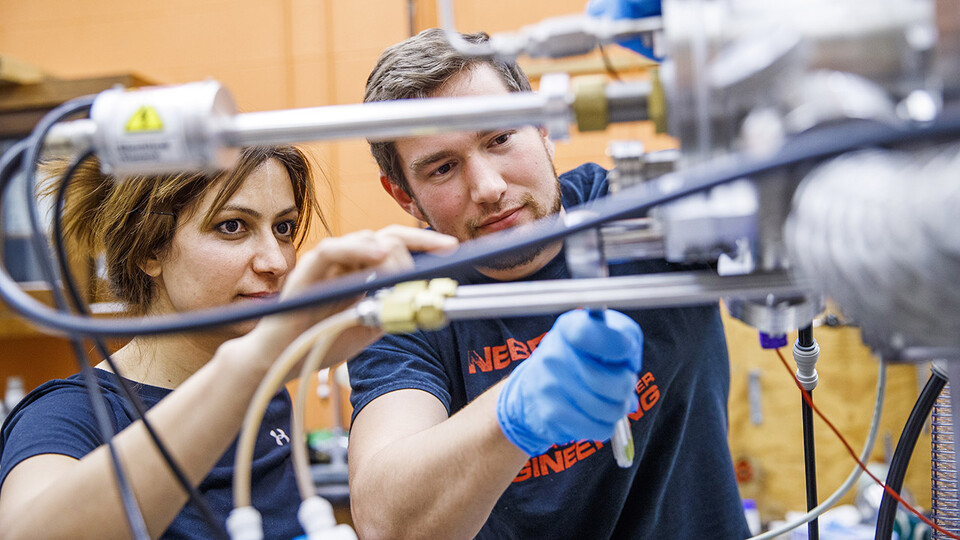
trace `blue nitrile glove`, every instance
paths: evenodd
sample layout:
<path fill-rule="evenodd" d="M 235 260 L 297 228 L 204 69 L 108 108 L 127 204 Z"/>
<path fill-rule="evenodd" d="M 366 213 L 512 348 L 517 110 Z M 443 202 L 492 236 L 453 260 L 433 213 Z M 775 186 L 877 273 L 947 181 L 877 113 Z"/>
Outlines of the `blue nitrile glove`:
<path fill-rule="evenodd" d="M 578 440 L 609 440 L 617 420 L 637 407 L 636 385 L 641 363 L 643 335 L 639 325 L 625 314 L 606 309 L 604 320 L 592 319 L 584 309 L 562 314 L 530 356 L 511 373 L 498 398 L 497 409 L 498 422 L 507 439 L 530 456 L 540 455 L 553 445 Z"/>
<path fill-rule="evenodd" d="M 594 17 L 605 17 L 615 19 L 635 18 L 634 19 L 661 15 L 661 0 L 590 0 L 587 5 L 587 14 Z M 648 58 L 660 61 L 649 47 L 645 46 L 641 39 L 623 41 L 619 44 Z"/>

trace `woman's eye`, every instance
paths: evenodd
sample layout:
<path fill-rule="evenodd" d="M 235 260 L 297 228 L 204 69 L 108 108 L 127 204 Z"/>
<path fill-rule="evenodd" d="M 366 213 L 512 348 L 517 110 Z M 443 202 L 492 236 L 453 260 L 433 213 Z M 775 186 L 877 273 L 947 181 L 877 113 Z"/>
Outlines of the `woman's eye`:
<path fill-rule="evenodd" d="M 275 225 L 275 230 L 277 234 L 281 236 L 288 237 L 293 236 L 295 228 L 295 223 L 292 221 L 285 221 Z"/>
<path fill-rule="evenodd" d="M 216 228 L 219 232 L 232 235 L 237 234 L 243 232 L 244 226 L 243 221 L 236 219 L 229 219 L 231 220 L 226 220 L 218 224 Z"/>

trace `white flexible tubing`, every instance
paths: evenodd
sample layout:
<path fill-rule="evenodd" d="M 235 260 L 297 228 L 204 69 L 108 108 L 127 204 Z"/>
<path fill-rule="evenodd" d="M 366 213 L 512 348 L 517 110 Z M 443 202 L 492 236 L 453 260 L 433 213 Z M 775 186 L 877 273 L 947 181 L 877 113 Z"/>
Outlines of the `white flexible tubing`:
<path fill-rule="evenodd" d="M 835 504 L 840 498 L 844 496 L 855 483 L 863 472 L 857 464 L 844 482 L 833 494 L 819 505 L 802 516 L 777 528 L 747 539 L 750 540 L 768 540 L 801 526 L 818 517 Z M 879 423 L 885 394 L 886 374 L 886 364 L 881 357 L 878 362 L 878 376 L 875 405 L 872 419 L 865 445 L 860 457 L 860 462 L 867 463 L 871 454 L 879 428 Z"/>
<path fill-rule="evenodd" d="M 257 432 L 268 404 L 283 383 L 287 375 L 313 345 L 319 340 L 328 337 L 327 342 L 332 342 L 332 337 L 339 335 L 343 330 L 360 323 L 360 319 L 355 309 L 335 314 L 316 324 L 302 334 L 289 345 L 272 365 L 258 387 L 247 410 L 237 445 L 233 485 L 235 508 L 250 506 L 251 472 L 252 462 Z"/>
<path fill-rule="evenodd" d="M 305 501 L 309 498 L 316 495 L 316 488 L 313 482 L 307 453 L 303 421 L 305 416 L 306 400 L 311 375 L 316 372 L 335 338 L 339 335 L 344 328 L 334 334 L 330 333 L 322 336 L 315 342 L 302 366 L 300 371 L 295 401 L 291 410 L 291 431 L 292 459 L 295 473 L 295 477 L 301 497 Z"/>
<path fill-rule="evenodd" d="M 437 0 L 437 4 L 441 19 L 442 28 L 449 44 L 458 52 L 463 55 L 469 57 L 494 57 L 496 52 L 488 42 L 477 44 L 469 42 L 463 38 L 459 31 L 456 30 L 453 9 L 453 0 Z"/>

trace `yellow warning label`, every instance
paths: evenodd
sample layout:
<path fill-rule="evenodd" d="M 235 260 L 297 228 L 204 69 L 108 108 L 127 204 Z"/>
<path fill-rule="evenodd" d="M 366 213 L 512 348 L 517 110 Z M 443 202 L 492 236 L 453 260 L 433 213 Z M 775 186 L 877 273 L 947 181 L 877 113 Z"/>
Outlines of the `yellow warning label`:
<path fill-rule="evenodd" d="M 161 131 L 165 128 L 162 121 L 154 106 L 144 105 L 138 109 L 126 124 L 126 130 L 128 133 L 139 132 L 152 132 Z"/>

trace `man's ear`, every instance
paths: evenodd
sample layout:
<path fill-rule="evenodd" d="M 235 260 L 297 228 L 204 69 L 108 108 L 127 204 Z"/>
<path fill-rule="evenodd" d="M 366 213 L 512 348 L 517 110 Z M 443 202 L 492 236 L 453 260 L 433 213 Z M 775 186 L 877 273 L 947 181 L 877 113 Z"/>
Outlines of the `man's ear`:
<path fill-rule="evenodd" d="M 423 222 L 427 221 L 421 212 L 418 206 L 411 196 L 402 188 L 398 184 L 394 182 L 387 176 L 381 172 L 380 177 L 381 184 L 384 189 L 404 210 L 418 220 Z"/>
<path fill-rule="evenodd" d="M 548 129 L 544 126 L 540 126 L 538 129 L 540 133 L 544 143 L 544 147 L 546 148 L 548 154 L 551 161 L 554 159 L 555 147 L 553 140 L 550 138 Z"/>

